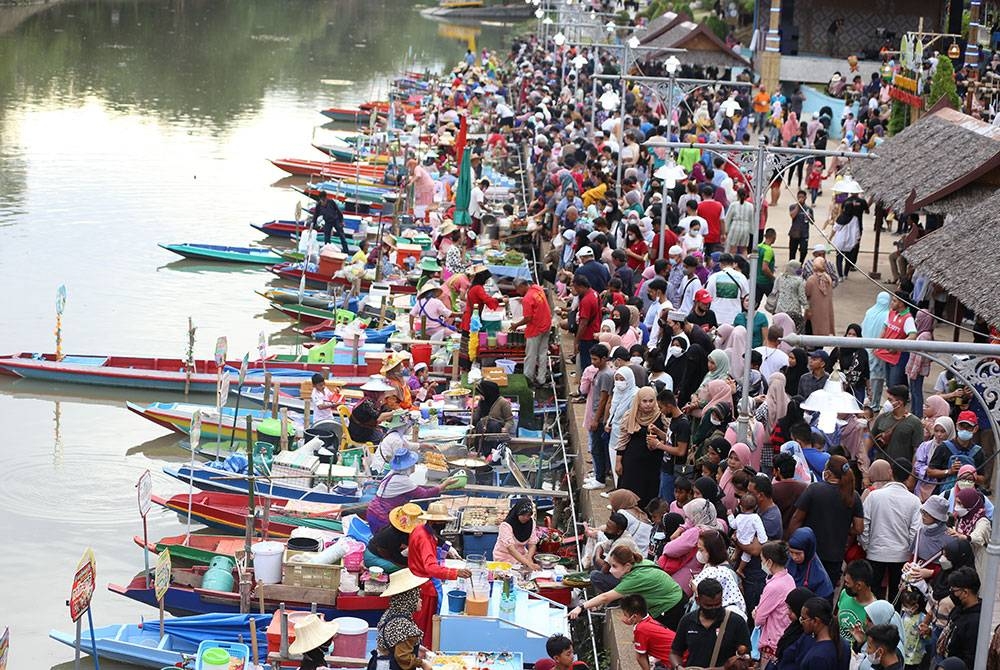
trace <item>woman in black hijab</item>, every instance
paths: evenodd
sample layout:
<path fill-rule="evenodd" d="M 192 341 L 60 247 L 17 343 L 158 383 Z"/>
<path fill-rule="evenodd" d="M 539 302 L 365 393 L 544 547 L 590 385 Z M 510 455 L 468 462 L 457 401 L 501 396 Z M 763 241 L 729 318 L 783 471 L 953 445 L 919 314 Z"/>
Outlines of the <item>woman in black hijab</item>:
<path fill-rule="evenodd" d="M 798 670 L 800 661 L 815 642 L 812 636 L 806 635 L 799 619 L 802 607 L 810 598 L 814 597 L 814 593 L 807 588 L 799 587 L 789 592 L 785 600 L 788 611 L 790 622 L 778 642 L 774 654 L 777 663 L 776 670 Z"/>
<path fill-rule="evenodd" d="M 789 396 L 797 395 L 800 378 L 808 372 L 808 353 L 803 349 L 795 347 L 789 355 L 790 359 L 794 359 L 794 366 L 791 360 L 787 366 L 782 370 L 786 378 L 785 388 L 786 392 Z"/>
<path fill-rule="evenodd" d="M 701 497 L 712 503 L 716 510 L 718 518 L 724 520 L 728 518 L 728 513 L 722 502 L 722 493 L 717 483 L 712 479 L 708 477 L 699 477 L 694 483 L 695 497 Z"/>
<path fill-rule="evenodd" d="M 837 347 L 832 350 L 829 357 L 829 372 L 832 372 L 835 363 L 839 363 L 840 370 L 859 403 L 863 403 L 866 395 L 868 381 L 870 376 L 869 361 L 867 350 L 854 347 Z M 846 328 L 845 337 L 853 337 L 858 338 L 862 337 L 860 324 L 852 323 Z"/>
<path fill-rule="evenodd" d="M 497 543 L 493 551 L 493 560 L 508 562 L 514 565 L 520 564 L 537 571 L 539 567 L 534 561 L 537 545 L 535 534 L 536 527 L 533 506 L 529 498 L 520 498 L 515 500 L 505 519 L 499 526 Z"/>
<path fill-rule="evenodd" d="M 685 354 L 688 344 L 686 338 L 681 338 L 677 337 L 672 340 L 669 348 L 662 352 L 655 348 L 650 350 L 648 358 L 654 355 L 664 355 L 664 371 L 671 377 L 675 394 L 679 393 L 685 381 L 687 372 L 687 361 Z M 678 395 L 678 406 L 683 406 L 684 403 L 681 403 Z M 678 350 L 671 352 L 670 347 L 674 347 Z"/>
<path fill-rule="evenodd" d="M 502 442 L 507 442 L 501 434 L 514 435 L 516 425 L 510 402 L 507 398 L 501 397 L 499 387 L 495 382 L 484 380 L 479 383 L 479 393 L 481 397 L 474 412 L 472 424 L 478 437 L 473 437 L 473 443 L 477 451 L 484 456 L 488 455 Z"/>
<path fill-rule="evenodd" d="M 707 355 L 701 345 L 691 344 L 683 354 L 685 361 L 685 373 L 680 386 L 675 389 L 679 408 L 690 402 L 692 396 L 696 393 L 708 371 Z"/>

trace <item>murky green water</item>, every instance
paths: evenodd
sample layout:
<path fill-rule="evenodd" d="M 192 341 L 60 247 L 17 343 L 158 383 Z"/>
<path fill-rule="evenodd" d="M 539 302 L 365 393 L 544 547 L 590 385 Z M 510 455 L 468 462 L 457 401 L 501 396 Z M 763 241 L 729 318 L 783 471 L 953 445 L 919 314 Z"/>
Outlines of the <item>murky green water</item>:
<path fill-rule="evenodd" d="M 253 291 L 263 289 L 270 275 L 261 270 L 223 271 L 183 260 L 155 246 L 161 242 L 199 242 L 241 245 L 262 239 L 247 223 L 292 215 L 298 197 L 266 157 L 322 158 L 310 145 L 321 107 L 385 96 L 388 79 L 405 68 L 438 70 L 459 60 L 471 34 L 480 48 L 504 44 L 504 28 L 454 29 L 422 18 L 412 3 L 401 0 L 154 0 L 128 2 L 61 2 L 0 9 L 0 284 L 3 300 L 0 352 L 54 350 L 54 296 L 60 283 L 69 291 L 62 329 L 66 352 L 184 356 L 188 315 L 198 328 L 197 355 L 210 358 L 215 338 L 226 334 L 234 357 L 254 348 L 261 329 L 275 348 L 294 345 L 294 337 Z M 5 538 L 0 566 L 0 628 L 11 626 L 11 668 L 47 667 L 73 659 L 71 650 L 47 639 L 49 628 L 72 630 L 65 603 L 77 561 L 88 545 L 96 552 L 99 588 L 92 606 L 96 625 L 153 618 L 156 610 L 106 592 L 107 582 L 125 583 L 142 568 L 142 554 L 131 540 L 141 529 L 133 486 L 145 468 L 153 471 L 155 492 L 170 494 L 185 488 L 159 472 L 164 462 L 185 458 L 173 439 L 162 429 L 124 410 L 124 400 L 173 400 L 165 395 L 88 391 L 84 388 L 0 380 L 0 516 Z M 174 514 L 150 513 L 151 536 L 182 532 Z"/>

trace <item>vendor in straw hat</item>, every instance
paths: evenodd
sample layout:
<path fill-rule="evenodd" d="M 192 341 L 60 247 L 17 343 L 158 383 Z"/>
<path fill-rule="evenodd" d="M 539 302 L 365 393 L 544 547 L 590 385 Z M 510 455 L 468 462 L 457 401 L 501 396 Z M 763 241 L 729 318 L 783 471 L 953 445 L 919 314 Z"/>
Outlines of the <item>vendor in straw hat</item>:
<path fill-rule="evenodd" d="M 335 622 L 326 622 L 321 616 L 314 614 L 308 614 L 295 625 L 295 639 L 289 647 L 289 652 L 293 654 L 302 655 L 302 660 L 299 666 L 300 670 L 315 670 L 326 667 L 325 654 L 332 639 L 338 631 L 339 625 Z"/>
<path fill-rule="evenodd" d="M 436 501 L 429 504 L 426 512 L 419 517 L 426 523 L 413 530 L 410 534 L 408 557 L 408 569 L 415 575 L 432 579 L 421 587 L 421 595 L 423 606 L 417 616 L 417 621 L 425 632 L 425 643 L 429 644 L 431 624 L 442 600 L 441 587 L 441 580 L 454 580 L 460 577 L 471 578 L 471 571 L 465 568 L 458 569 L 448 568 L 438 562 L 438 549 L 445 544 L 442 534 L 445 527 L 456 518 L 449 511 L 444 502 Z"/>
<path fill-rule="evenodd" d="M 424 670 L 430 670 L 431 666 L 429 662 L 421 657 L 426 650 L 421 648 L 421 639 L 430 636 L 430 626 L 419 626 L 415 618 L 422 605 L 422 588 L 429 580 L 425 577 L 418 577 L 406 568 L 391 574 L 389 586 L 382 595 L 390 599 L 389 607 L 384 613 L 377 624 L 376 653 L 378 657 L 389 657 L 389 668 L 403 670 L 413 670 L 418 667 Z"/>
<path fill-rule="evenodd" d="M 416 288 L 418 292 L 425 283 L 436 278 L 440 273 L 442 269 L 437 259 L 428 256 L 421 259 L 416 267 L 422 272 L 417 281 Z"/>
<path fill-rule="evenodd" d="M 410 332 L 420 338 L 441 339 L 456 329 L 451 325 L 454 314 L 444 303 L 440 298 L 442 291 L 441 285 L 436 280 L 429 280 L 418 291 L 415 303 L 410 312 L 409 319 Z"/>
<path fill-rule="evenodd" d="M 380 373 L 385 377 L 386 381 L 396 392 L 396 394 L 399 399 L 399 407 L 408 410 L 413 407 L 412 396 L 403 374 L 403 364 L 409 358 L 408 355 L 400 352 L 391 352 L 385 359 L 381 368 Z"/>
<path fill-rule="evenodd" d="M 407 502 L 391 510 L 388 515 L 388 523 L 377 530 L 372 527 L 374 533 L 365 550 L 364 563 L 366 567 L 382 567 L 388 575 L 407 567 L 407 559 L 402 552 L 407 549 L 411 532 L 425 522 L 419 518 L 424 512 L 416 503 Z M 370 505 L 368 511 L 370 525 L 371 509 Z"/>

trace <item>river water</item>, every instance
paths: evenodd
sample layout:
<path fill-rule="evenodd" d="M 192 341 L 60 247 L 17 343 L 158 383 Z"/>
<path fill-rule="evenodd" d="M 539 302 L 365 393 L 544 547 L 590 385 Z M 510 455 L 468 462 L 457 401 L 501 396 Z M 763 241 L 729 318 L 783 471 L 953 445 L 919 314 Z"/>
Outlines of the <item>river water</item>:
<path fill-rule="evenodd" d="M 388 78 L 406 69 L 439 70 L 458 62 L 472 38 L 478 48 L 503 46 L 509 30 L 501 27 L 457 28 L 427 20 L 406 0 L 135 0 L 131 2 L 64 2 L 0 9 L 0 283 L 3 300 L 0 352 L 53 351 L 56 287 L 66 285 L 68 297 L 61 327 L 67 353 L 184 356 L 189 315 L 197 328 L 196 356 L 211 357 L 216 337 L 227 335 L 231 358 L 255 349 L 259 331 L 267 333 L 272 351 L 292 350 L 294 338 L 258 295 L 271 276 L 261 270 L 224 270 L 179 259 L 156 243 L 195 242 L 241 245 L 263 239 L 247 223 L 291 216 L 299 196 L 266 157 L 322 158 L 310 145 L 321 107 L 385 96 Z M 92 602 L 95 625 L 156 618 L 156 610 L 107 592 L 107 582 L 126 584 L 143 566 L 143 555 L 131 538 L 142 531 L 134 485 L 144 470 L 151 470 L 156 494 L 182 493 L 186 487 L 160 473 L 164 463 L 186 458 L 174 436 L 124 409 L 124 401 L 178 400 L 164 395 L 88 390 L 84 387 L 16 382 L 0 376 L 0 517 L 4 534 L 0 562 L 0 629 L 11 627 L 11 668 L 71 667 L 72 650 L 48 639 L 48 629 L 73 630 L 66 604 L 76 564 L 87 546 L 96 552 L 98 589 Z M 148 517 L 150 537 L 184 532 L 175 515 L 153 509 Z"/>

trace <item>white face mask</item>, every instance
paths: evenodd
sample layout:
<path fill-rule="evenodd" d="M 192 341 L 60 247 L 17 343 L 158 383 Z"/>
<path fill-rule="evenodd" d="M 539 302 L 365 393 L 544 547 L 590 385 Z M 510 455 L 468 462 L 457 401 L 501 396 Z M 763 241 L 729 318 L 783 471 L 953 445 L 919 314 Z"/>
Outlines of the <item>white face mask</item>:
<path fill-rule="evenodd" d="M 968 514 L 968 510 L 960 505 L 956 503 L 954 508 L 954 512 L 955 516 L 960 518 L 965 516 Z"/>
<path fill-rule="evenodd" d="M 627 386 L 627 382 L 624 380 L 615 380 L 614 387 L 616 391 L 622 391 L 626 390 Z"/>
<path fill-rule="evenodd" d="M 766 574 L 770 575 L 774 564 L 770 561 L 762 560 L 761 563 L 761 568 Z"/>
<path fill-rule="evenodd" d="M 668 355 L 671 357 L 679 357 L 682 353 L 681 348 L 676 346 L 672 346 L 668 348 Z"/>
<path fill-rule="evenodd" d="M 945 556 L 941 556 L 938 561 L 939 564 L 943 570 L 950 570 L 953 566 L 952 562 Z"/>
<path fill-rule="evenodd" d="M 642 357 L 640 356 L 634 356 L 629 359 L 630 364 L 642 365 L 643 361 Z"/>
<path fill-rule="evenodd" d="M 974 486 L 974 482 L 970 480 L 958 480 L 955 485 L 959 489 L 965 489 L 970 488 Z"/>
<path fill-rule="evenodd" d="M 883 403 L 882 408 L 882 412 L 885 413 L 890 413 L 894 410 L 892 403 L 888 400 Z"/>
<path fill-rule="evenodd" d="M 701 564 L 707 564 L 708 556 L 706 552 L 702 551 L 698 551 L 696 554 L 696 560 Z"/>

